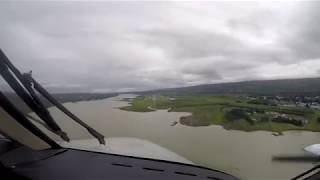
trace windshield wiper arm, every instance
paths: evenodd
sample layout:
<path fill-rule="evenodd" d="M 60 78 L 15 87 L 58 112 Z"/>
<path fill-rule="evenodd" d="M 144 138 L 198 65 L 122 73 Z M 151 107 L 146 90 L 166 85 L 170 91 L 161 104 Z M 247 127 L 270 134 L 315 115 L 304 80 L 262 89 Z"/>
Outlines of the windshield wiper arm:
<path fill-rule="evenodd" d="M 105 146 L 105 141 L 104 136 L 91 127 L 87 124 L 81 120 L 75 115 L 66 108 L 59 102 L 48 92 L 47 93 L 46 89 L 41 86 L 31 75 L 31 73 L 23 75 L 32 83 L 34 88 L 44 97 L 50 102 L 63 112 L 72 119 L 76 122 L 82 126 L 94 137 L 98 140 L 100 144 L 104 144 Z"/>
<path fill-rule="evenodd" d="M 61 130 L 59 126 L 54 121 L 49 112 L 42 103 L 40 99 L 39 99 L 34 91 L 34 89 L 36 90 L 44 97 L 55 106 L 67 115 L 76 122 L 85 128 L 86 128 L 89 133 L 98 140 L 100 144 L 105 144 L 104 136 L 91 127 L 85 123 L 72 113 L 60 103 L 41 86 L 36 80 L 32 78 L 31 73 L 27 73 L 21 74 L 19 70 L 15 67 L 0 49 L 0 58 L 1 74 L 9 84 L 16 92 L 35 112 L 41 119 L 45 121 L 48 126 L 57 134 L 61 136 L 64 140 L 69 141 L 66 133 Z M 25 87 L 23 88 L 19 83 L 14 77 L 9 70 L 9 68 Z M 23 89 L 25 88 L 27 89 L 28 93 Z"/>
<path fill-rule="evenodd" d="M 56 142 L 51 139 L 33 124 L 25 117 L 23 113 L 19 110 L 11 103 L 9 99 L 7 99 L 5 95 L 0 91 L 0 106 L 13 118 L 17 121 L 23 126 L 35 135 L 47 143 L 53 148 L 58 148 L 60 147 Z"/>
<path fill-rule="evenodd" d="M 0 73 L 7 82 L 9 85 L 26 104 L 45 122 L 52 130 L 56 134 L 60 136 L 63 140 L 68 141 L 69 141 L 69 138 L 65 132 L 61 130 L 61 129 L 58 125 L 54 120 L 47 109 L 45 107 L 29 85 L 25 82 L 23 77 L 19 70 L 14 67 L 9 60 L 2 51 L 0 48 Z"/>

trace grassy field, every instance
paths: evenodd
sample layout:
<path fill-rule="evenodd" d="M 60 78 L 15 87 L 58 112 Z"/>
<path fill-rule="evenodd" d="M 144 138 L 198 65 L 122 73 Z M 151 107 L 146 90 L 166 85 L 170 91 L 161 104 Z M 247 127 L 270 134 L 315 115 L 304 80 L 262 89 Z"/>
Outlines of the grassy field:
<path fill-rule="evenodd" d="M 166 96 L 157 95 L 155 96 L 140 96 L 130 101 L 130 106 L 120 108 L 123 110 L 141 112 L 146 112 L 153 111 L 156 109 L 169 109 L 170 111 L 181 112 L 190 112 L 193 114 L 189 117 L 184 119 L 180 119 L 181 124 L 193 126 L 201 126 L 214 124 L 215 125 L 221 125 L 226 129 L 231 129 L 247 131 L 266 130 L 266 131 L 281 132 L 288 130 L 297 130 L 320 131 L 320 124 L 317 120 L 320 115 L 320 111 L 304 108 L 291 108 L 282 106 L 260 105 L 248 103 L 248 99 L 240 96 L 232 95 L 222 95 L 218 96 L 202 95 L 198 95 L 178 96 L 174 98 L 170 98 Z M 292 124 L 272 122 L 270 119 L 270 115 L 264 112 L 273 112 L 284 113 L 290 115 L 298 115 L 308 120 L 308 123 L 303 126 L 297 126 Z M 242 109 L 251 109 L 255 111 L 262 111 L 265 113 L 252 113 L 249 118 L 256 120 L 254 123 L 242 118 L 232 121 L 226 118 L 227 113 L 233 108 Z"/>

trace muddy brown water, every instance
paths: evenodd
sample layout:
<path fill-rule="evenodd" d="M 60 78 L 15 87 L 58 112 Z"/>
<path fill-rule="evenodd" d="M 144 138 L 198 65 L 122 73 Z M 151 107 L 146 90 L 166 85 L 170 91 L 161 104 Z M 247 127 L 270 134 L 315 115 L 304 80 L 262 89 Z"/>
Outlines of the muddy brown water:
<path fill-rule="evenodd" d="M 177 112 L 169 112 L 166 110 L 159 110 L 152 112 L 131 112 L 118 109 L 118 107 L 127 106 L 129 102 L 119 101 L 123 98 L 127 97 L 131 97 L 134 95 L 122 95 L 102 100 L 89 101 L 85 101 L 74 103 L 65 103 L 66 107 L 68 108 L 82 119 L 107 137 L 134 137 L 148 140 L 160 145 L 192 161 L 196 164 L 220 170 L 225 171 L 242 179 L 288 179 L 312 167 L 315 164 L 307 163 L 287 163 L 271 162 L 272 155 L 287 154 L 303 154 L 303 147 L 320 142 L 320 133 L 301 131 L 290 131 L 286 132 L 281 136 L 274 136 L 269 132 L 261 131 L 251 132 L 247 132 L 232 130 L 226 130 L 219 126 L 212 125 L 212 126 L 191 127 L 178 124 L 171 126 L 173 122 L 178 121 L 181 116 L 187 116 L 191 113 Z M 64 115 L 54 108 L 50 108 L 50 111 L 60 125 L 70 135 L 72 139 L 84 139 L 91 138 L 83 128 L 74 123 Z"/>

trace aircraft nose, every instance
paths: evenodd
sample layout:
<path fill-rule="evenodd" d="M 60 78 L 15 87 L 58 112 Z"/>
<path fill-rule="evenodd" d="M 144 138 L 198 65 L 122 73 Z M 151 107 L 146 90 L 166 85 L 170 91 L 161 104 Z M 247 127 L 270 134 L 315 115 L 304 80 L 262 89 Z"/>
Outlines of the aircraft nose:
<path fill-rule="evenodd" d="M 308 146 L 304 148 L 305 151 L 314 155 L 320 156 L 320 144 L 314 144 L 309 146 Z"/>

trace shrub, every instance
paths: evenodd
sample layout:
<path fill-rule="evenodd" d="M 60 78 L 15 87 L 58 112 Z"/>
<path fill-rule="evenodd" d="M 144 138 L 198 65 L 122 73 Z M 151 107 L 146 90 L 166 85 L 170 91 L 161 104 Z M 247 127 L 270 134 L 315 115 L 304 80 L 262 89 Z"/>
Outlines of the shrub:
<path fill-rule="evenodd" d="M 225 116 L 227 120 L 232 121 L 242 119 L 250 119 L 250 118 L 246 113 L 244 110 L 240 109 L 233 109 L 226 113 L 226 116 Z"/>
<path fill-rule="evenodd" d="M 269 117 L 267 116 L 262 116 L 261 118 L 261 122 L 265 122 L 269 121 Z"/>

